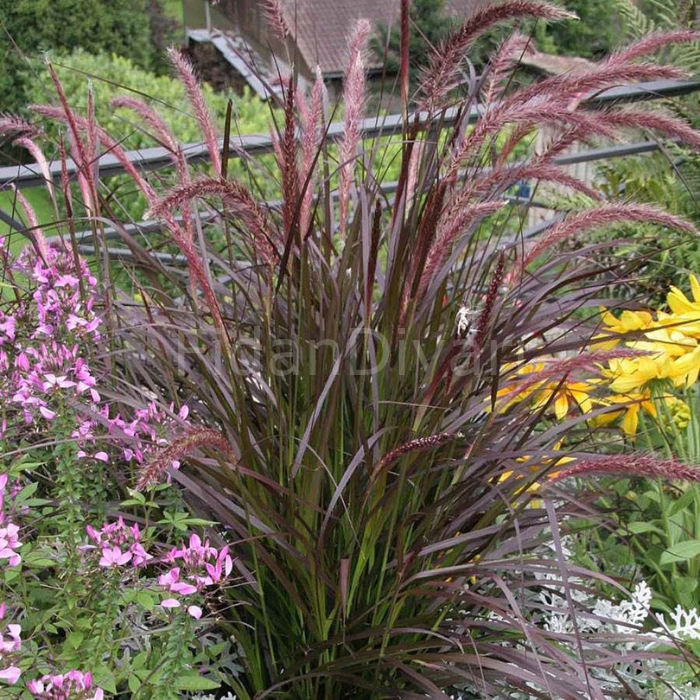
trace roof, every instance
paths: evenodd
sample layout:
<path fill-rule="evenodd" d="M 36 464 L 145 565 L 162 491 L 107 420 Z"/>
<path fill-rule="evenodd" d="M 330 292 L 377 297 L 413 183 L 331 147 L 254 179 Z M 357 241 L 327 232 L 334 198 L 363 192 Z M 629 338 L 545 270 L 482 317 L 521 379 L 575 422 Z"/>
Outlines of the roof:
<path fill-rule="evenodd" d="M 559 74 L 581 72 L 592 68 L 596 65 L 582 57 L 554 55 L 540 52 L 529 46 L 518 62 L 543 73 L 555 75 Z"/>
<path fill-rule="evenodd" d="M 281 4 L 287 24 L 296 40 L 297 48 L 308 68 L 312 70 L 318 65 L 325 76 L 342 75 L 346 65 L 348 36 L 356 19 L 366 18 L 376 25 L 394 26 L 399 21 L 401 0 L 282 0 Z M 459 18 L 466 18 L 479 8 L 494 0 L 448 0 L 447 7 L 449 14 Z"/>

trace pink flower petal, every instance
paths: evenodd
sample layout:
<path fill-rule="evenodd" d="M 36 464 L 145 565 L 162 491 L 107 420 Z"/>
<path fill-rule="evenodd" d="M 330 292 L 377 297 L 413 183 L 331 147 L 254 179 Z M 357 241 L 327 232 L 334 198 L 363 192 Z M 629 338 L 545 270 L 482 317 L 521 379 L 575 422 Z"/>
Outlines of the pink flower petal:
<path fill-rule="evenodd" d="M 200 607 L 192 605 L 187 608 L 187 612 L 195 619 L 198 620 L 201 618 L 202 614 L 202 610 Z"/>

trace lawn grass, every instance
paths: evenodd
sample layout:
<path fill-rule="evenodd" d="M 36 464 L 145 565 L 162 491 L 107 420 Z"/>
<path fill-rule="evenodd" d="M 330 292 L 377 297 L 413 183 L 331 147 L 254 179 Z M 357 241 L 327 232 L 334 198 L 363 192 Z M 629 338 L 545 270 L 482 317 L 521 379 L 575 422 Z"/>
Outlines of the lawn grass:
<path fill-rule="evenodd" d="M 176 20 L 180 25 L 184 25 L 183 0 L 163 0 L 162 5 L 163 11 L 166 16 Z"/>
<path fill-rule="evenodd" d="M 49 195 L 44 188 L 31 188 L 22 191 L 36 213 L 37 219 L 40 225 L 47 225 L 54 221 L 56 217 Z M 26 218 L 12 191 L 1 191 L 0 196 L 0 210 L 22 223 L 26 223 Z M 15 231 L 5 221 L 0 221 L 0 236 L 8 237 L 10 247 L 13 251 L 21 247 L 26 239 L 20 234 Z"/>

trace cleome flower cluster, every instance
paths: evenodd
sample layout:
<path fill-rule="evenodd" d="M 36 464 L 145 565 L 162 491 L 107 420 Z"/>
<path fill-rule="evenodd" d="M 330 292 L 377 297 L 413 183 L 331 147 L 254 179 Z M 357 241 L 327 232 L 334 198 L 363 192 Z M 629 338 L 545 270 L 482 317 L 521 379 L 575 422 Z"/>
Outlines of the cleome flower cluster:
<path fill-rule="evenodd" d="M 37 243 L 13 257 L 2 238 L 0 246 L 9 287 L 13 290 L 0 310 L 0 447 L 5 454 L 19 449 L 49 463 L 52 449 L 45 446 L 64 435 L 70 471 L 103 474 L 108 463 L 138 473 L 155 452 L 167 446 L 184 430 L 191 428 L 188 406 L 164 408 L 151 401 L 119 413 L 98 388 L 103 379 L 93 368 L 95 352 L 104 349 L 97 282 L 85 261 L 58 247 L 49 247 L 38 234 Z M 234 563 L 227 547 L 217 549 L 194 533 L 179 547 L 171 547 L 166 554 L 149 549 L 153 535 L 121 515 L 98 526 L 86 525 L 87 512 L 79 514 L 78 555 L 71 565 L 113 582 L 116 591 L 154 593 L 161 602 L 151 615 L 161 619 L 183 614 L 185 619 L 198 620 L 203 616 L 208 588 L 222 584 L 232 571 Z M 31 696 L 47 700 L 101 700 L 106 696 L 86 668 L 62 667 L 52 660 L 39 674 L 27 665 L 36 656 L 36 647 L 23 649 L 21 625 L 13 621 L 26 618 L 22 603 L 11 585 L 5 587 L 5 600 L 0 605 L 0 684 L 22 685 Z M 23 542 L 34 549 L 37 530 L 25 523 L 28 509 L 14 500 L 24 488 L 38 485 L 10 470 L 10 463 L 0 465 L 0 568 L 21 570 Z M 169 470 L 181 467 L 175 455 L 161 472 L 169 480 Z"/>

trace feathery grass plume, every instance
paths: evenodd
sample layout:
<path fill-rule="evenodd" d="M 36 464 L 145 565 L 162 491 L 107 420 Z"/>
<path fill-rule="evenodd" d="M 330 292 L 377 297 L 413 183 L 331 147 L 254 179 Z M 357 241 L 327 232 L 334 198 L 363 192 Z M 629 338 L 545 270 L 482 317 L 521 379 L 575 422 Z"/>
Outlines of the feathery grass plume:
<path fill-rule="evenodd" d="M 466 187 L 455 198 L 452 208 L 457 211 L 467 201 L 476 197 L 486 197 L 493 198 L 504 194 L 511 187 L 520 181 L 533 181 L 550 182 L 583 194 L 594 200 L 601 200 L 602 196 L 599 191 L 588 185 L 578 178 L 566 172 L 560 167 L 548 162 L 551 158 L 548 153 L 546 157 L 534 157 L 532 161 L 517 165 L 498 165 L 492 172 L 482 179 L 476 179 Z"/>
<path fill-rule="evenodd" d="M 371 479 L 373 481 L 402 457 L 408 454 L 426 450 L 441 446 L 451 441 L 463 439 L 464 435 L 460 433 L 441 433 L 425 437 L 417 438 L 395 448 L 382 457 L 381 459 L 371 471 Z"/>
<path fill-rule="evenodd" d="M 482 34 L 495 25 L 510 20 L 532 18 L 536 19 L 555 20 L 575 17 L 575 15 L 547 3 L 524 0 L 511 0 L 498 5 L 491 5 L 475 12 L 464 24 L 461 29 L 431 56 L 429 63 L 422 76 L 420 90 L 424 96 L 419 109 L 431 109 L 442 101 L 459 83 L 460 65 L 466 51 Z"/>
<path fill-rule="evenodd" d="M 488 289 L 483 304 L 481 312 L 478 319 L 472 352 L 472 357 L 478 354 L 483 348 L 489 326 L 491 322 L 496 301 L 501 292 L 505 274 L 506 266 L 506 257 L 503 251 L 499 252 L 496 267 L 492 274 Z"/>
<path fill-rule="evenodd" d="M 78 169 L 78 172 L 87 175 L 87 171 L 90 161 L 85 149 L 78 126 L 75 115 L 70 107 L 61 83 L 51 63 L 47 61 L 47 65 L 52 82 L 60 103 L 62 112 L 69 130 L 69 136 L 74 152 L 73 157 Z M 84 130 L 88 131 L 86 120 Z"/>
<path fill-rule="evenodd" d="M 658 112 L 626 109 L 624 110 L 606 112 L 602 117 L 607 124 L 616 128 L 644 129 L 657 132 L 669 138 L 676 139 L 700 152 L 700 134 L 688 123 L 676 117 Z"/>
<path fill-rule="evenodd" d="M 684 464 L 675 460 L 662 460 L 653 455 L 637 454 L 621 454 L 604 456 L 594 459 L 579 460 L 572 466 L 559 470 L 552 471 L 549 475 L 549 480 L 555 482 L 574 477 L 601 476 L 616 476 L 645 478 L 657 480 L 682 481 L 693 483 L 700 483 L 700 467 Z"/>
<path fill-rule="evenodd" d="M 339 182 L 339 227 L 341 239 L 344 239 L 347 230 L 350 198 L 354 178 L 357 150 L 361 139 L 360 126 L 364 113 L 366 97 L 365 90 L 365 63 L 364 54 L 371 29 L 370 23 L 362 18 L 356 24 L 349 41 L 349 59 L 344 81 L 343 99 L 345 108 L 344 133 L 339 149 L 340 159 Z"/>
<path fill-rule="evenodd" d="M 412 299 L 416 294 L 422 278 L 425 267 L 426 259 L 435 237 L 442 212 L 444 201 L 447 190 L 447 183 L 443 180 L 440 184 L 431 189 L 425 206 L 416 237 L 415 249 L 411 257 L 410 273 L 406 279 L 406 286 L 404 290 L 403 308 L 404 312 L 410 295 Z"/>
<path fill-rule="evenodd" d="M 194 110 L 194 115 L 202 133 L 209 152 L 214 172 L 218 178 L 222 172 L 219 144 L 215 127 L 198 80 L 191 63 L 177 48 L 170 48 L 168 52 L 169 58 L 185 88 L 186 93 Z"/>
<path fill-rule="evenodd" d="M 117 109 L 122 108 L 130 110 L 136 113 L 153 130 L 153 134 L 158 142 L 173 155 L 177 155 L 180 149 L 176 140 L 171 130 L 155 109 L 144 102 L 129 95 L 121 95 L 112 99 L 110 103 L 113 108 Z M 174 160 L 174 164 L 178 165 L 178 160 Z"/>
<path fill-rule="evenodd" d="M 486 80 L 483 95 L 482 104 L 489 104 L 499 97 L 499 88 L 512 74 L 515 66 L 525 53 L 530 43 L 530 38 L 518 32 L 515 32 L 504 40 L 496 53 L 491 59 L 485 69 L 485 76 Z"/>
<path fill-rule="evenodd" d="M 199 284 L 222 339 L 228 337 L 218 301 L 211 286 L 202 258 L 198 255 L 191 236 L 181 227 L 167 207 L 159 207 L 158 216 L 164 220 L 171 236 L 186 258 L 191 275 Z M 138 172 L 119 143 L 112 138 L 99 126 L 95 125 L 96 134 L 102 146 L 118 160 L 126 172 L 139 187 L 145 196 L 151 209 L 156 209 L 161 201 L 153 188 Z M 57 108 L 40 105 L 34 105 L 29 108 L 41 116 L 62 121 L 68 118 Z M 90 128 L 87 120 L 74 114 L 72 120 L 76 130 Z"/>
<path fill-rule="evenodd" d="M 94 135 L 94 126 L 89 118 L 86 120 L 74 114 L 69 104 L 60 80 L 51 63 L 47 60 L 47 65 L 68 129 L 68 136 L 74 161 L 77 167 L 77 177 L 83 200 L 84 205 L 90 216 L 96 211 L 97 195 L 95 179 L 95 170 L 93 166 L 94 154 L 89 152 L 90 140 Z M 83 125 L 83 130 L 86 134 L 88 144 L 83 143 L 81 131 L 78 125 L 79 120 Z M 88 103 L 90 104 L 90 91 L 88 91 Z"/>
<path fill-rule="evenodd" d="M 541 509 L 514 507 L 510 486 L 494 488 L 507 468 L 526 470 L 524 459 L 550 459 L 559 436 L 577 428 L 578 456 L 595 450 L 606 432 L 590 436 L 578 414 L 546 428 L 529 401 L 514 401 L 504 413 L 486 411 L 500 391 L 530 380 L 549 387 L 573 373 L 590 376 L 592 366 L 610 355 L 588 353 L 587 341 L 601 332 L 588 313 L 608 291 L 611 267 L 602 267 L 596 248 L 583 247 L 572 266 L 570 251 L 552 249 L 552 260 L 499 297 L 499 250 L 512 257 L 516 217 L 501 216 L 476 232 L 477 207 L 496 207 L 515 174 L 557 178 L 552 158 L 564 142 L 618 129 L 584 103 L 571 105 L 582 84 L 594 90 L 651 74 L 649 67 L 623 65 L 546 83 L 544 91 L 516 89 L 505 98 L 507 114 L 530 109 L 527 123 L 506 132 L 514 141 L 553 121 L 543 113 L 550 105 L 561 118 L 561 135 L 527 164 L 506 164 L 497 130 L 465 155 L 466 170 L 452 182 L 444 177 L 458 144 L 469 133 L 464 120 L 433 123 L 428 138 L 410 128 L 403 134 L 399 197 L 385 192 L 384 168 L 357 182 L 358 215 L 338 247 L 331 187 L 337 164 L 336 149 L 311 140 L 313 117 L 296 101 L 303 122 L 300 179 L 314 166 L 315 221 L 308 220 L 303 254 L 293 259 L 294 274 L 279 275 L 276 293 L 265 296 L 253 288 L 271 266 L 260 263 L 266 243 L 273 262 L 284 243 L 279 222 L 246 190 L 218 178 L 182 184 L 169 192 L 148 190 L 147 200 L 172 241 L 187 251 L 189 276 L 147 261 L 152 247 L 135 236 L 128 243 L 148 273 L 147 302 L 116 298 L 115 384 L 154 386 L 165 403 L 188 397 L 202 423 L 218 433 L 196 445 L 174 434 L 178 446 L 158 446 L 142 485 L 160 480 L 172 461 L 189 453 L 203 467 L 178 476 L 183 494 L 197 515 L 216 517 L 235 540 L 238 560 L 252 584 L 223 590 L 222 624 L 236 630 L 244 672 L 229 681 L 238 697 L 288 695 L 293 699 L 454 694 L 467 684 L 470 697 L 537 696 L 575 698 L 606 697 L 592 670 L 617 661 L 597 635 L 554 633 L 541 627 L 539 565 L 557 521 L 546 519 Z M 489 370 L 447 380 L 451 358 L 469 360 L 465 329 L 455 332 L 455 309 L 462 302 L 479 310 L 469 318 L 482 329 L 484 348 L 499 344 Z M 211 221 L 212 245 L 200 250 L 187 240 L 174 214 L 197 196 L 209 197 L 232 216 Z M 552 505 L 558 517 L 578 516 L 577 501 L 561 489 Z M 405 207 L 411 170 L 420 173 L 411 207 Z M 377 143 L 357 143 L 353 157 L 377 154 Z M 213 280 L 200 299 L 189 291 L 191 278 L 204 285 Z M 536 376 L 516 374 L 524 363 L 547 368 Z M 454 104 L 457 113 L 466 115 L 476 94 Z M 217 303 L 226 310 L 225 321 L 205 309 Z M 292 346 L 292 359 L 280 361 L 280 349 Z M 465 585 L 479 557 L 479 577 Z M 97 131 L 103 151 L 110 151 L 108 138 Z M 493 105 L 476 117 L 493 120 Z M 401 323 L 406 297 L 411 316 Z M 368 473 L 383 462 L 378 479 Z"/>
<path fill-rule="evenodd" d="M 486 217 L 495 213 L 503 208 L 507 204 L 503 201 L 487 201 L 467 204 L 453 219 L 443 217 L 438 227 L 437 236 L 427 255 L 424 268 L 418 271 L 420 278 L 417 294 L 418 299 L 422 299 L 426 291 L 439 275 L 458 241 L 472 231 L 475 226 Z"/>
<path fill-rule="evenodd" d="M 303 131 L 301 145 L 302 156 L 301 161 L 301 178 L 305 188 L 303 194 L 302 206 L 300 216 L 300 225 L 302 233 L 305 236 L 311 223 L 311 219 L 315 185 L 314 168 L 317 150 L 320 142 L 320 132 L 324 119 L 324 104 L 328 98 L 320 67 L 317 65 L 315 79 L 309 108 L 301 113 Z"/>
<path fill-rule="evenodd" d="M 139 115 L 148 126 L 152 129 L 155 136 L 161 145 L 169 151 L 172 160 L 177 170 L 179 180 L 182 185 L 190 182 L 189 170 L 186 158 L 171 129 L 153 108 L 142 101 L 130 96 L 119 96 L 111 100 L 112 107 L 128 109 Z M 183 210 L 183 217 L 185 233 L 189 238 L 193 237 L 190 206 L 185 206 Z"/>
<path fill-rule="evenodd" d="M 231 463 L 236 464 L 238 460 L 230 442 L 218 431 L 213 429 L 201 427 L 192 427 L 187 429 L 185 433 L 177 438 L 170 444 L 154 451 L 153 455 L 141 466 L 136 486 L 136 491 L 143 491 L 160 483 L 174 462 L 178 462 L 199 450 L 209 448 L 217 451 Z"/>
<path fill-rule="evenodd" d="M 652 206 L 643 204 L 616 204 L 612 203 L 600 206 L 590 210 L 568 216 L 566 220 L 551 227 L 523 258 L 521 270 L 525 269 L 544 253 L 560 243 L 585 231 L 624 222 L 635 222 L 647 224 L 653 224 L 682 231 L 686 233 L 696 234 L 697 230 L 692 223 Z"/>
<path fill-rule="evenodd" d="M 652 33 L 629 46 L 615 52 L 610 55 L 606 62 L 610 64 L 615 64 L 626 63 L 646 55 L 652 54 L 672 44 L 687 43 L 700 41 L 700 32 L 692 30 L 679 30 L 663 33 Z"/>
<path fill-rule="evenodd" d="M 22 207 L 29 223 L 29 230 L 27 231 L 33 246 L 40 258 L 46 262 L 49 260 L 48 253 L 48 246 L 46 242 L 44 234 L 39 224 L 36 213 L 31 205 L 17 187 L 13 186 L 12 191 Z"/>
<path fill-rule="evenodd" d="M 512 105 L 516 102 L 524 104 L 533 100 L 550 100 L 559 105 L 566 106 L 573 112 L 579 101 L 596 92 L 619 85 L 638 82 L 679 79 L 685 78 L 687 74 L 682 70 L 669 66 L 645 63 L 606 64 L 602 63 L 590 70 L 551 76 L 510 96 L 507 101 Z"/>
<path fill-rule="evenodd" d="M 273 230 L 262 208 L 246 188 L 234 181 L 223 181 L 210 178 L 202 178 L 193 182 L 175 187 L 161 199 L 157 200 L 147 213 L 148 217 L 163 217 L 194 199 L 206 196 L 220 196 L 250 230 L 253 236 L 255 252 L 265 264 L 272 265 L 279 257 L 277 251 L 271 242 L 273 238 Z"/>
<path fill-rule="evenodd" d="M 153 188 L 141 175 L 127 156 L 120 144 L 99 126 L 97 132 L 100 142 L 104 149 L 116 158 L 129 176 L 144 194 L 149 205 L 153 205 L 158 200 L 158 196 Z M 61 109 L 47 105 L 30 105 L 29 110 L 39 116 L 60 122 L 67 123 L 67 117 Z M 87 130 L 88 126 L 87 120 L 74 114 L 73 122 L 83 130 Z"/>
<path fill-rule="evenodd" d="M 38 166 L 52 201 L 55 201 L 55 189 L 52 175 L 51 174 L 48 162 L 42 150 L 34 140 L 27 136 L 20 136 L 13 141 L 13 145 L 25 149 L 34 159 Z"/>
<path fill-rule="evenodd" d="M 33 137 L 37 135 L 38 131 L 36 127 L 26 120 L 17 116 L 0 112 L 0 136 L 10 136 L 15 137 L 20 136 Z"/>
<path fill-rule="evenodd" d="M 285 241 L 292 237 L 297 238 L 297 245 L 301 248 L 301 240 L 299 234 L 299 220 L 295 221 L 299 199 L 299 175 L 297 161 L 297 122 L 295 116 L 295 93 L 294 80 L 290 76 L 285 96 L 284 129 L 279 142 L 280 169 L 282 176 L 283 210 L 283 220 Z"/>
<path fill-rule="evenodd" d="M 285 42 L 290 33 L 288 26 L 284 17 L 284 13 L 281 5 L 280 0 L 260 0 L 261 7 L 263 15 L 277 37 L 280 41 Z"/>
<path fill-rule="evenodd" d="M 531 129 L 544 127 L 577 128 L 580 133 L 590 137 L 594 135 L 614 138 L 614 130 L 603 122 L 597 115 L 571 109 L 569 105 L 541 97 L 523 104 L 515 102 L 504 101 L 487 110 L 471 131 L 454 152 L 447 166 L 445 177 L 453 183 L 457 181 L 461 167 L 491 138 L 501 133 L 507 125 Z"/>

